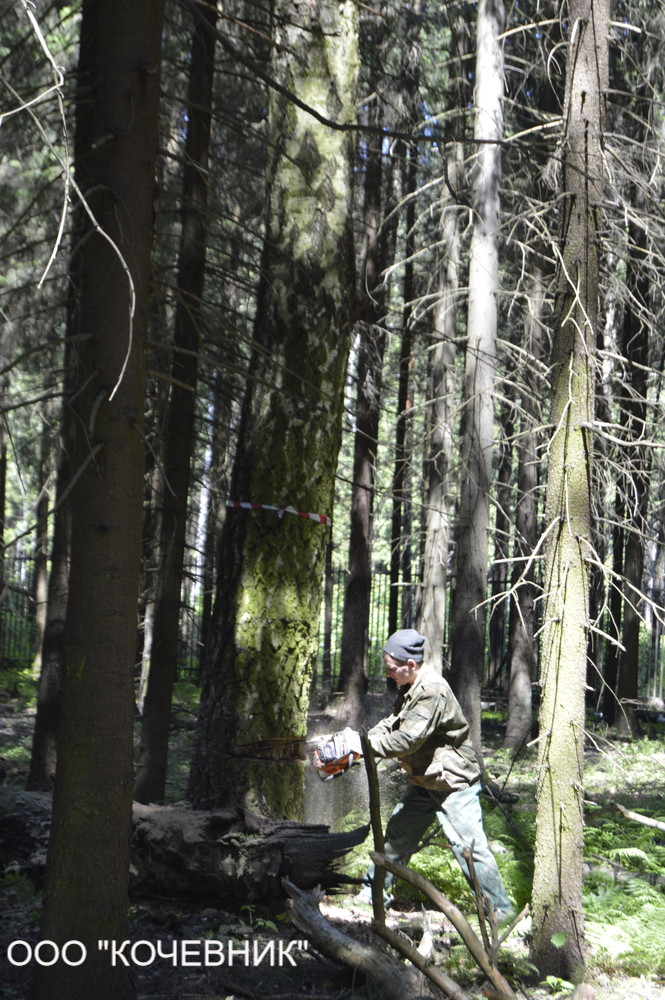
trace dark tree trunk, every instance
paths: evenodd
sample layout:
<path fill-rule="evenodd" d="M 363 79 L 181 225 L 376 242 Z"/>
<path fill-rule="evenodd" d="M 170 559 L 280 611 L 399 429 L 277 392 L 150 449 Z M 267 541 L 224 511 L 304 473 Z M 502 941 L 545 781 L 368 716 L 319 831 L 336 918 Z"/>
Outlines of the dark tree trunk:
<path fill-rule="evenodd" d="M 623 369 L 619 395 L 620 419 L 625 439 L 630 446 L 624 448 L 619 460 L 630 465 L 622 474 L 619 486 L 624 492 L 621 502 L 628 524 L 624 536 L 622 578 L 621 649 L 616 691 L 617 701 L 614 723 L 620 733 L 638 736 L 640 731 L 635 704 L 639 693 L 640 631 L 643 618 L 643 571 L 648 528 L 647 517 L 652 459 L 652 449 L 648 443 L 648 384 L 650 311 L 650 281 L 647 271 L 651 254 L 647 227 L 631 218 L 628 227 L 627 291 L 622 330 L 622 349 Z M 648 98 L 651 86 L 643 80 L 639 87 L 634 109 L 636 120 L 645 123 L 641 142 L 650 134 L 651 103 Z M 640 185 L 634 185 L 632 202 L 642 217 L 647 217 L 649 206 L 647 196 Z M 648 144 L 643 155 L 648 158 Z M 652 169 L 647 161 L 644 170 Z"/>
<path fill-rule="evenodd" d="M 134 680 L 144 470 L 143 423 L 145 380 L 143 358 L 150 275 L 163 9 L 160 0 L 138 4 L 124 0 L 88 0 L 83 3 L 79 60 L 75 149 L 75 179 L 96 222 L 78 205 L 76 221 L 78 228 L 70 275 L 76 295 L 69 333 L 75 340 L 76 393 L 67 402 L 76 417 L 77 434 L 73 456 L 71 565 L 65 648 L 65 675 L 51 836 L 49 844 L 41 937 L 61 945 L 75 939 L 87 948 L 86 962 L 74 967 L 63 962 L 36 969 L 32 1000 L 81 1000 L 133 1000 L 135 993 L 127 968 L 113 966 L 98 942 L 126 938 L 128 881 L 132 799 Z"/>
<path fill-rule="evenodd" d="M 70 409 L 64 406 L 60 417 L 55 497 L 46 611 L 40 654 L 40 673 L 27 788 L 31 790 L 52 790 L 55 777 L 64 667 L 64 635 L 68 598 L 71 533 L 71 520 L 69 488 L 73 471 L 72 458 L 76 428 Z M 75 372 L 74 368 L 75 350 L 74 343 L 69 339 L 65 347 L 63 393 L 67 400 L 74 390 Z M 67 321 L 69 328 L 74 329 L 75 294 L 70 286 Z"/>
<path fill-rule="evenodd" d="M 353 475 L 351 502 L 348 571 L 345 590 L 339 678 L 337 688 L 344 693 L 343 719 L 347 724 L 359 729 L 362 713 L 363 696 L 367 685 L 367 652 L 372 576 L 371 560 L 374 489 L 385 339 L 384 318 L 384 294 L 380 286 L 385 261 L 386 235 L 381 226 L 383 199 L 382 194 L 383 164 L 382 135 L 372 134 L 367 154 L 365 182 L 364 240 L 360 278 L 361 313 L 360 340 L 357 363 Z M 369 123 L 378 134 L 383 120 L 383 108 L 376 99 L 370 108 Z M 384 26 L 382 21 L 376 29 L 375 52 L 380 52 Z M 376 91 L 378 74 L 375 67 L 370 89 Z"/>
<path fill-rule="evenodd" d="M 195 439 L 196 393 L 202 317 L 200 308 L 205 279 L 207 182 L 214 66 L 216 7 L 206 7 L 194 26 L 187 107 L 188 121 L 183 178 L 182 228 L 177 283 L 178 293 L 171 374 L 172 381 L 167 421 L 164 463 L 165 481 L 160 485 L 162 498 L 160 556 L 147 687 L 142 708 L 141 746 L 134 793 L 136 800 L 144 803 L 162 801 L 165 793 L 172 694 L 177 672 L 178 645 L 181 616 L 181 600 L 191 462 Z"/>
<path fill-rule="evenodd" d="M 205 526 L 205 535 L 202 574 L 202 603 L 198 676 L 200 681 L 211 650 L 213 635 L 213 604 L 217 569 L 216 558 L 226 511 L 227 484 L 228 472 L 227 468 L 229 428 L 231 422 L 230 405 L 226 402 L 220 389 L 220 381 L 217 376 L 213 379 L 212 400 L 210 405 L 211 421 L 209 457 L 204 477 L 208 498 Z"/>
<path fill-rule="evenodd" d="M 622 577 L 624 566 L 625 532 L 625 480 L 615 493 L 614 519 L 612 529 L 612 579 L 617 582 L 610 588 L 608 601 L 609 609 L 607 628 L 609 639 L 605 660 L 603 695 L 602 702 L 604 719 L 611 724 L 615 722 L 617 709 L 617 695 L 619 671 L 621 632 L 621 617 L 623 608 L 622 591 L 619 581 Z"/>
<path fill-rule="evenodd" d="M 415 200 L 413 196 L 416 185 L 418 162 L 417 148 L 409 146 L 406 152 L 406 167 L 404 181 L 404 197 L 408 199 L 405 217 L 406 238 L 403 292 L 405 305 L 403 313 L 398 383 L 397 419 L 395 431 L 395 460 L 392 487 L 390 586 L 388 618 L 388 633 L 402 627 L 412 627 L 413 621 L 410 585 L 411 581 L 410 562 L 406 557 L 409 543 L 406 525 L 410 517 L 410 468 L 411 458 L 407 445 L 412 402 L 411 395 L 411 372 L 413 365 L 413 345 L 414 327 L 413 323 L 414 273 L 412 257 L 415 247 Z"/>
<path fill-rule="evenodd" d="M 51 563 L 47 593 L 47 604 L 40 658 L 41 666 L 27 788 L 31 790 L 52 790 L 55 776 L 62 690 L 64 650 L 63 641 L 67 609 L 71 527 L 69 500 L 64 494 L 71 476 L 71 436 L 73 428 L 68 412 L 64 409 L 61 424 L 60 454 L 56 479 L 54 524 L 50 559 Z M 65 394 L 67 395 L 67 381 L 72 376 L 66 375 Z M 66 372 L 72 366 L 65 361 Z M 71 356 L 69 344 L 65 352 Z"/>
<path fill-rule="evenodd" d="M 42 429 L 40 441 L 40 453 L 38 471 L 39 481 L 42 485 L 36 505 L 34 572 L 35 634 L 35 656 L 33 660 L 33 672 L 41 672 L 41 664 L 42 644 L 46 622 L 48 583 L 48 535 L 49 513 L 49 496 L 46 483 L 52 464 L 52 446 L 51 427 L 52 408 L 50 400 L 46 400 L 42 410 Z"/>
<path fill-rule="evenodd" d="M 533 557 L 538 538 L 538 427 L 541 421 L 540 402 L 543 390 L 536 368 L 541 355 L 541 347 L 545 290 L 543 270 L 534 263 L 528 287 L 528 306 L 525 312 L 525 345 L 534 361 L 534 368 L 527 369 L 521 400 L 522 421 L 517 446 L 518 461 L 514 541 L 514 567 L 511 577 L 507 673 L 509 681 L 508 718 L 504 746 L 515 749 L 522 747 L 530 737 L 532 729 L 532 685 L 535 678 L 535 602 L 537 595 Z"/>
<path fill-rule="evenodd" d="M 409 446 L 411 430 L 413 347 L 415 329 L 413 305 L 415 297 L 415 271 L 414 264 L 416 208 L 415 197 L 419 165 L 418 143 L 401 141 L 397 148 L 403 159 L 401 199 L 406 205 L 404 216 L 405 237 L 404 256 L 403 303 L 397 397 L 397 419 L 395 429 L 395 450 L 392 492 L 390 583 L 388 614 L 388 632 L 413 624 L 414 606 L 412 586 L 410 526 L 411 520 L 411 458 Z M 404 27 L 399 79 L 400 87 L 395 99 L 400 112 L 399 117 L 407 128 L 414 128 L 420 114 L 419 102 L 422 4 L 418 0 L 402 11 Z"/>
<path fill-rule="evenodd" d="M 488 634 L 488 685 L 501 687 L 506 663 L 506 643 L 507 605 L 504 599 L 508 578 L 508 558 L 510 546 L 511 502 L 513 465 L 514 406 L 509 400 L 502 408 L 496 495 L 497 499 L 494 528 L 494 556 L 491 574 L 491 595 Z M 506 386 L 506 396 L 513 392 L 512 386 Z"/>
<path fill-rule="evenodd" d="M 618 702 L 614 723 L 620 732 L 639 736 L 639 724 L 634 706 L 639 693 L 640 631 L 643 615 L 643 584 L 644 554 L 648 528 L 647 519 L 651 465 L 651 447 L 642 443 L 647 435 L 647 370 L 649 361 L 648 340 L 648 325 L 644 317 L 648 308 L 649 290 L 648 282 L 640 266 L 647 256 L 646 235 L 643 226 L 629 225 L 630 240 L 627 283 L 632 293 L 626 307 L 623 329 L 623 354 L 627 368 L 622 384 L 622 422 L 627 436 L 634 444 L 623 453 L 630 456 L 631 468 L 623 479 L 630 502 L 624 501 L 624 508 L 630 517 L 630 530 L 626 532 L 623 567 L 622 647 L 616 693 Z M 639 303 L 637 310 L 632 303 Z"/>
<path fill-rule="evenodd" d="M 319 886 L 330 891 L 349 883 L 339 867 L 346 853 L 366 840 L 368 825 L 342 833 L 333 833 L 324 825 L 271 821 L 240 810 L 222 810 L 202 812 L 175 806 L 133 804 L 132 818 L 130 890 L 133 896 L 152 894 L 174 897 L 213 899 L 236 905 L 284 898 L 283 878 L 289 878 L 304 890 Z M 0 792 L 0 863 L 3 867 L 18 860 L 35 885 L 41 885 L 44 875 L 44 858 L 51 820 L 52 798 L 49 794 L 24 792 L 2 788 Z"/>

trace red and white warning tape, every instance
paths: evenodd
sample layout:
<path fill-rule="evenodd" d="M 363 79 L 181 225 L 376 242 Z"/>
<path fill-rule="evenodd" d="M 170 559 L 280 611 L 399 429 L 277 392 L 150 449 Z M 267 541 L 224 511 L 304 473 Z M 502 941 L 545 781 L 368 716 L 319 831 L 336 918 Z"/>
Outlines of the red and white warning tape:
<path fill-rule="evenodd" d="M 277 512 L 280 519 L 284 513 L 289 513 L 324 524 L 328 524 L 329 520 L 328 516 L 319 514 L 300 511 L 291 506 L 281 507 L 272 505 L 260 504 L 242 501 L 227 500 L 227 507 L 252 510 L 268 510 Z"/>

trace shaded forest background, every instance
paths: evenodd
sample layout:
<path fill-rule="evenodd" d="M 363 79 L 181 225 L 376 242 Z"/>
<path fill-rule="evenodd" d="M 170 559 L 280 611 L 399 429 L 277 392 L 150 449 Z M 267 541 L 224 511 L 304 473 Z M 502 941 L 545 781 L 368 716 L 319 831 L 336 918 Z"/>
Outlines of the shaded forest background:
<path fill-rule="evenodd" d="M 0 467 L 3 663 L 40 678 L 29 787 L 61 789 L 62 821 L 54 818 L 51 900 L 80 860 L 80 838 L 100 855 L 126 831 L 131 800 L 162 801 L 167 774 L 171 697 L 180 670 L 202 685 L 187 797 L 200 809 L 236 802 L 269 815 L 302 815 L 302 763 L 262 752 L 269 741 L 305 737 L 309 705 L 334 703 L 337 721 L 361 726 L 384 635 L 404 624 L 425 632 L 434 666 L 447 671 L 469 719 L 480 754 L 482 690 L 507 699 L 506 746 L 518 751 L 534 740 L 541 691 L 542 772 L 581 774 L 580 743 L 586 709 L 626 736 L 639 736 L 641 711 L 663 709 L 662 635 L 665 565 L 662 506 L 662 4 L 550 3 L 406 4 L 145 2 L 135 8 L 89 1 L 81 5 L 8 3 L 2 10 L 0 389 L 3 416 Z M 543 904 L 540 961 L 571 977 L 580 970 L 579 897 Z M 99 804 L 100 840 L 70 823 L 81 788 Z M 569 874 L 581 860 L 581 800 L 571 784 L 572 835 Z M 134 772 L 131 732 L 135 704 L 142 717 L 140 757 Z M 107 892 L 117 895 L 127 858 L 115 854 Z M 9 644 L 22 614 L 35 622 L 22 647 Z M 53 937 L 74 902 L 64 900 L 47 920 Z M 558 929 L 570 935 L 571 949 L 543 946 Z M 80 910 L 81 934 L 97 903 L 92 896 Z M 21 591 L 29 594 L 30 615 L 15 603 Z M 114 984 L 115 997 L 132 996 L 126 983 Z M 122 892 L 113 919 L 122 927 Z"/>

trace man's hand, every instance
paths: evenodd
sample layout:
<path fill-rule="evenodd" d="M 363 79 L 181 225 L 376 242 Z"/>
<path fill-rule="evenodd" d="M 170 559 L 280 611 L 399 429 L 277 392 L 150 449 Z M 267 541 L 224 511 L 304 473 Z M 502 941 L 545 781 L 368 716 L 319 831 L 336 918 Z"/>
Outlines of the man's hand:
<path fill-rule="evenodd" d="M 310 757 L 312 765 L 316 768 L 322 781 L 339 776 L 347 770 L 356 762 L 363 758 L 360 737 L 356 731 L 348 727 L 343 730 L 320 738 L 310 744 L 311 750 Z"/>

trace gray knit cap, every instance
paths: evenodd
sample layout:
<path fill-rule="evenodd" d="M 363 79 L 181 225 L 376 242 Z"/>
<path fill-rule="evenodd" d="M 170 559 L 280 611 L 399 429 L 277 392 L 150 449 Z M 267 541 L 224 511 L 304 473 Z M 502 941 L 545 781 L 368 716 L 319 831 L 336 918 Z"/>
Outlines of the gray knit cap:
<path fill-rule="evenodd" d="M 383 651 L 394 659 L 400 661 L 406 661 L 411 659 L 418 663 L 423 661 L 424 655 L 425 638 L 414 629 L 405 629 L 397 631 L 390 636 L 385 645 Z"/>

